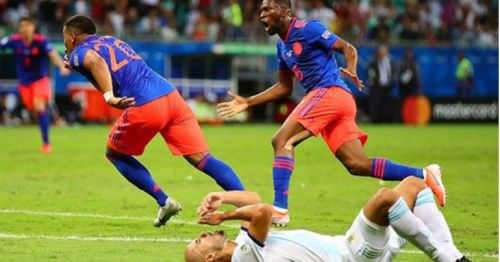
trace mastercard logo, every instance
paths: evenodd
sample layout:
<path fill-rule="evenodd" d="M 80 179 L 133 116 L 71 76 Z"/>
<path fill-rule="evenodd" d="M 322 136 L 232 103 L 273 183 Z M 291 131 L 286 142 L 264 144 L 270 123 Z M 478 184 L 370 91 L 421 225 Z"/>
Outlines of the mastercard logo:
<path fill-rule="evenodd" d="M 402 119 L 405 124 L 412 125 L 426 125 L 431 119 L 431 104 L 428 98 L 424 96 L 416 96 L 414 97 L 410 97 L 405 99 L 403 103 L 402 110 Z"/>

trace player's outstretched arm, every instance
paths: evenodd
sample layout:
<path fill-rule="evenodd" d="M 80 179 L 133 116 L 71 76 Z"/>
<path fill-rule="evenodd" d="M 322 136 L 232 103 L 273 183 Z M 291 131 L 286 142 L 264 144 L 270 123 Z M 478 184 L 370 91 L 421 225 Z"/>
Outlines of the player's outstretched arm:
<path fill-rule="evenodd" d="M 85 69 L 89 71 L 95 79 L 97 81 L 92 83 L 98 90 L 102 92 L 104 96 L 107 103 L 115 108 L 124 109 L 135 105 L 135 99 L 132 97 L 129 98 L 125 97 L 114 97 L 112 86 L 112 81 L 111 74 L 105 60 L 94 51 L 93 50 L 89 50 L 85 53 L 84 64 Z"/>
<path fill-rule="evenodd" d="M 361 92 L 364 86 L 362 82 L 357 75 L 357 69 L 356 69 L 358 58 L 358 54 L 356 48 L 352 45 L 344 40 L 339 38 L 333 47 L 333 50 L 340 52 L 344 55 L 347 63 L 347 68 L 340 68 L 340 71 L 352 79 L 357 85 Z"/>
<path fill-rule="evenodd" d="M 274 85 L 266 90 L 254 96 L 247 98 L 233 94 L 232 92 L 227 92 L 233 99 L 232 101 L 228 102 L 219 103 L 217 106 L 218 108 L 217 112 L 222 116 L 231 117 L 245 110 L 250 106 L 252 106 L 266 103 L 286 97 L 291 95 L 293 91 L 294 85 L 294 77 L 292 71 L 286 71 L 282 72 L 278 72 L 278 77 L 279 81 Z"/>
<path fill-rule="evenodd" d="M 218 225 L 225 221 L 232 220 L 242 220 L 250 222 L 249 230 L 249 234 L 257 240 L 263 244 L 267 238 L 268 232 L 269 232 L 272 215 L 272 206 L 268 204 L 256 204 L 254 205 L 246 206 L 239 208 L 234 211 L 224 212 L 206 213 L 203 217 L 199 218 L 198 223 L 201 224 L 214 225 Z"/>
<path fill-rule="evenodd" d="M 48 55 L 52 62 L 59 68 L 61 77 L 62 76 L 67 76 L 69 75 L 71 71 L 68 69 L 67 69 L 63 60 L 59 54 L 55 50 L 51 50 Z"/>
<path fill-rule="evenodd" d="M 222 204 L 234 205 L 236 207 L 241 207 L 249 205 L 257 204 L 261 202 L 260 196 L 257 193 L 248 191 L 231 191 L 227 192 L 213 192 L 208 194 L 203 200 L 197 211 L 200 216 L 203 216 L 209 213 L 214 212 L 220 208 Z M 249 228 L 249 222 L 245 221 L 242 221 L 241 226 L 245 228 Z"/>
<path fill-rule="evenodd" d="M 249 205 L 257 204 L 261 202 L 261 198 L 257 193 L 248 191 L 230 191 L 226 192 L 212 192 L 206 195 L 198 209 L 198 213 L 201 217 L 207 213 L 217 211 L 223 203 L 224 204 L 232 205 L 236 207 L 241 207 Z"/>

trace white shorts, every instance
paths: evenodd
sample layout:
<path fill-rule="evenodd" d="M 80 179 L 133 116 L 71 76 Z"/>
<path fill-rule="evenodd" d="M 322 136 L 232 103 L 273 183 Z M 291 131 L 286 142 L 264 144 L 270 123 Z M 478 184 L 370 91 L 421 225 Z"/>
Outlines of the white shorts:
<path fill-rule="evenodd" d="M 347 248 L 350 254 L 350 260 L 357 262 L 390 262 L 398 254 L 400 249 L 406 244 L 406 240 L 400 237 L 390 226 L 388 227 L 380 226 L 372 222 L 364 215 L 363 210 L 362 209 L 347 232 L 346 232 L 345 237 Z"/>

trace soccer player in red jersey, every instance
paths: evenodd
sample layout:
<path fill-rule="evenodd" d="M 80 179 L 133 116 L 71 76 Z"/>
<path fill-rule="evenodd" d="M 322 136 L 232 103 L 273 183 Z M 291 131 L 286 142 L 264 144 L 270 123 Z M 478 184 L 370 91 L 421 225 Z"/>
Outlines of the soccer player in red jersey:
<path fill-rule="evenodd" d="M 191 164 L 214 179 L 224 190 L 244 190 L 243 186 L 236 174 L 228 165 L 212 156 L 193 112 L 172 84 L 149 68 L 142 58 L 126 43 L 112 36 L 97 36 L 95 24 L 90 17 L 83 15 L 75 15 L 66 21 L 63 28 L 64 44 L 67 49 L 66 66 L 83 75 L 101 92 L 109 105 L 125 110 L 115 123 L 108 137 L 106 156 L 127 180 L 154 198 L 159 206 L 158 214 L 153 223 L 155 227 L 160 227 L 181 210 L 181 205 L 166 194 L 156 183 L 147 169 L 134 156 L 143 154 L 146 146 L 159 132 L 174 155 L 181 155 Z"/>
<path fill-rule="evenodd" d="M 341 78 L 341 72 L 351 78 L 361 91 L 363 84 L 356 74 L 357 57 L 357 49 L 331 32 L 317 21 L 299 21 L 291 16 L 291 5 L 289 0 L 264 0 L 261 5 L 260 19 L 269 35 L 279 34 L 280 39 L 277 44 L 278 68 L 278 83 L 263 92 L 248 98 L 229 93 L 234 100 L 219 104 L 218 112 L 223 116 L 231 117 L 245 110 L 250 106 L 266 103 L 291 95 L 294 87 L 294 76 L 306 90 L 306 95 L 273 137 L 272 142 L 274 149 L 273 179 L 275 192 L 274 203 L 275 214 L 273 224 L 285 226 L 289 223 L 288 204 L 289 183 L 294 167 L 294 148 L 301 142 L 312 136 L 321 134 L 330 149 L 352 175 L 361 176 L 370 176 L 385 180 L 402 180 L 410 175 L 424 179 L 436 196 L 440 205 L 444 206 L 446 199 L 446 192 L 441 180 L 441 171 L 439 166 L 434 164 L 424 168 L 415 168 L 394 163 L 384 158 L 370 158 L 365 155 L 363 147 L 367 140 L 367 135 L 360 131 L 355 121 L 356 105 L 350 90 Z M 342 52 L 347 62 L 347 68 L 338 68 L 333 51 Z"/>
<path fill-rule="evenodd" d="M 36 23 L 34 19 L 30 17 L 22 17 L 19 22 L 19 33 L 6 37 L 0 41 L 0 48 L 9 48 L 13 50 L 16 64 L 17 75 L 19 82 L 19 89 L 21 97 L 27 109 L 31 111 L 38 120 L 38 124 L 42 135 L 43 144 L 41 148 L 41 152 L 48 153 L 52 151 L 49 139 L 50 116 L 46 109 L 48 101 L 51 99 L 51 89 L 50 80 L 48 76 L 47 57 L 49 57 L 52 61 L 60 70 L 61 75 L 66 76 L 70 74 L 70 71 L 64 67 L 63 61 L 58 53 L 52 47 L 52 46 L 42 34 L 35 33 Z"/>

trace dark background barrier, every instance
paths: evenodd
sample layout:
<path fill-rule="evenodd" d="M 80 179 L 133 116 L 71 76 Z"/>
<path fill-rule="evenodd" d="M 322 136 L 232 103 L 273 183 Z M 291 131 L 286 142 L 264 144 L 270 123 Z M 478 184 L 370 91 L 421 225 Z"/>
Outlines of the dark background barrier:
<path fill-rule="evenodd" d="M 130 43 L 138 53 L 153 69 L 173 82 L 186 99 L 195 97 L 200 94 L 211 97 L 215 100 L 225 99 L 226 89 L 245 95 L 255 94 L 272 85 L 276 80 L 276 49 L 274 45 L 197 43 L 159 43 L 132 41 Z M 493 103 L 498 100 L 498 50 L 492 48 L 420 47 L 413 47 L 414 57 L 421 71 L 423 94 L 432 100 L 432 122 L 453 121 L 497 121 L 498 114 L 494 117 Z M 473 66 L 475 89 L 470 96 L 470 100 L 459 102 L 456 95 L 456 70 L 458 63 L 457 53 L 463 50 Z M 64 100 L 68 98 L 70 86 L 89 85 L 85 78 L 74 73 L 67 77 L 59 76 L 57 68 L 51 66 L 53 71 L 54 91 L 58 103 L 67 104 Z M 15 85 L 16 76 L 12 54 L 5 52 L 0 55 L 0 65 L 2 69 L 0 75 L 0 92 L 16 92 Z M 376 50 L 377 46 L 358 46 L 359 55 L 358 74 L 362 79 L 366 80 L 366 72 Z M 254 108 L 253 119 L 260 121 L 275 121 L 278 106 L 268 105 Z M 370 94 L 370 89 L 366 88 L 360 93 L 350 80 L 345 79 L 358 100 L 358 106 L 362 114 L 368 111 L 367 98 Z M 395 67 L 402 60 L 406 46 L 390 47 L 390 55 Z M 398 103 L 398 87 L 397 82 L 392 91 L 393 99 L 389 102 L 395 112 L 394 121 L 402 120 L 398 115 L 401 107 Z M 304 93 L 299 87 L 290 100 L 297 102 Z M 62 53 L 64 49 L 61 43 L 54 43 L 55 49 Z M 339 65 L 344 65 L 343 56 L 338 53 L 337 58 Z M 478 106 L 475 101 L 481 101 Z"/>

